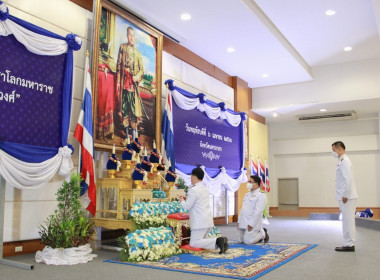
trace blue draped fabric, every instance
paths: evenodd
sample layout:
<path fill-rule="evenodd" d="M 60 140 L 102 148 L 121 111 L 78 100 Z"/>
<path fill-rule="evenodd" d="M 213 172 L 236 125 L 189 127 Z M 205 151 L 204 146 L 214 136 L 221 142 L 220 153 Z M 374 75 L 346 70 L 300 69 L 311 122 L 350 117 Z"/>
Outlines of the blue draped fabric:
<path fill-rule="evenodd" d="M 57 154 L 58 149 L 56 148 L 37 146 L 24 144 L 12 143 L 8 142 L 0 141 L 0 149 L 6 152 L 10 155 L 16 158 L 25 162 L 34 163 L 39 163 L 49 159 Z"/>

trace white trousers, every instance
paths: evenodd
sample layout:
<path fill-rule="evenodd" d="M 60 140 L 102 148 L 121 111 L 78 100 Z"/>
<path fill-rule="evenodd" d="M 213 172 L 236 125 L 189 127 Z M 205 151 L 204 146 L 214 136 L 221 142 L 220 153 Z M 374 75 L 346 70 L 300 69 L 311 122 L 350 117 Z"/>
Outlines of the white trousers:
<path fill-rule="evenodd" d="M 265 233 L 262 227 L 260 230 L 253 230 L 249 231 L 245 229 L 238 229 L 237 231 L 238 237 L 238 241 L 239 243 L 243 243 L 249 245 L 256 243 L 261 239 L 264 239 L 265 237 Z"/>
<path fill-rule="evenodd" d="M 208 235 L 211 228 L 208 228 L 204 229 L 197 229 L 191 230 L 190 245 L 192 247 L 196 248 L 211 249 L 215 250 L 217 246 L 216 245 L 216 238 L 207 238 Z"/>
<path fill-rule="evenodd" d="M 346 203 L 345 202 L 344 204 L 342 200 L 339 201 L 339 205 L 342 215 L 342 221 L 343 241 L 343 246 L 350 246 L 350 247 L 355 245 L 355 234 L 356 236 L 355 219 L 356 199 L 348 199 Z"/>

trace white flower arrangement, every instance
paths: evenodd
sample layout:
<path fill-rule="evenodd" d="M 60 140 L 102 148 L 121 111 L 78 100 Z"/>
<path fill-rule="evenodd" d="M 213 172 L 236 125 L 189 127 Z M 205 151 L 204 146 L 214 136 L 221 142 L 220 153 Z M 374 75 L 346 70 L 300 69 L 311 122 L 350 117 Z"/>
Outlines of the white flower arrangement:
<path fill-rule="evenodd" d="M 140 228 L 144 228 L 164 226 L 166 225 L 166 219 L 169 214 L 178 213 L 183 213 L 188 211 L 182 207 L 178 201 L 173 201 L 169 202 L 150 202 L 134 203 L 130 210 L 129 215 L 134 221 L 138 226 Z"/>
<path fill-rule="evenodd" d="M 155 261 L 160 259 L 164 257 L 168 257 L 172 255 L 181 253 L 182 252 L 175 241 L 174 236 L 170 228 L 163 227 L 145 229 L 143 230 L 137 230 L 118 240 L 122 243 L 122 251 L 120 251 L 120 256 L 121 260 L 126 261 L 138 262 L 146 260 L 151 261 Z"/>

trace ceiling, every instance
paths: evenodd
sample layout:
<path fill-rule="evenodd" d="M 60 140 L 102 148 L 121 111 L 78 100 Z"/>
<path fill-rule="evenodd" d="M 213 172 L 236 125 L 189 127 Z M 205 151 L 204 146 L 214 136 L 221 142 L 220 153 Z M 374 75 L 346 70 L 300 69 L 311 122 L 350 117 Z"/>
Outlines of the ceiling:
<path fill-rule="evenodd" d="M 182 45 L 232 76 L 238 76 L 249 83 L 250 88 L 257 88 L 303 82 L 313 81 L 312 71 L 314 67 L 380 58 L 380 0 L 374 0 L 206 0 L 114 0 L 120 5 L 136 14 L 154 26 L 178 41 Z M 332 111 L 357 109 L 356 106 L 362 107 L 366 114 L 373 114 L 379 111 L 373 104 L 380 104 L 379 100 L 373 101 L 364 99 L 353 103 L 348 102 L 331 102 L 324 104 L 318 104 L 318 112 L 321 105 Z M 309 111 L 315 104 L 303 104 L 298 106 L 288 105 L 277 109 L 278 113 L 289 118 Z M 256 112 L 274 122 L 271 111 L 262 108 Z M 185 22 L 179 18 L 184 13 L 191 14 L 191 19 Z M 324 13 L 328 10 L 336 11 L 335 15 L 328 16 Z M 353 49 L 348 52 L 342 49 L 350 45 Z M 235 48 L 235 52 L 226 52 L 229 47 Z M 269 76 L 264 79 L 263 74 Z"/>

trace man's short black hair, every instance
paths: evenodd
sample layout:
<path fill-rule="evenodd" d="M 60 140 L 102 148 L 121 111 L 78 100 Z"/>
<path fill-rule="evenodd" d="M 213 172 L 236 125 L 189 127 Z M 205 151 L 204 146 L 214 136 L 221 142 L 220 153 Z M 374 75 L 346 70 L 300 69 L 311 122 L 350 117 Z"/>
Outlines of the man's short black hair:
<path fill-rule="evenodd" d="M 260 186 L 261 186 L 261 178 L 260 177 L 255 175 L 251 175 L 250 178 L 256 183 Z"/>
<path fill-rule="evenodd" d="M 337 141 L 333 143 L 332 146 L 334 146 L 336 148 L 342 147 L 344 151 L 346 149 L 344 143 L 341 141 Z"/>
<path fill-rule="evenodd" d="M 204 176 L 204 172 L 201 168 L 197 167 L 198 168 L 194 168 L 192 171 L 191 175 L 193 175 L 199 179 L 199 180 L 203 180 Z"/>

